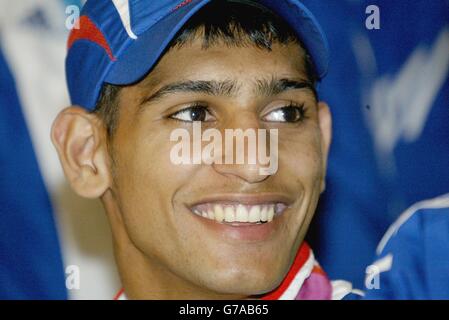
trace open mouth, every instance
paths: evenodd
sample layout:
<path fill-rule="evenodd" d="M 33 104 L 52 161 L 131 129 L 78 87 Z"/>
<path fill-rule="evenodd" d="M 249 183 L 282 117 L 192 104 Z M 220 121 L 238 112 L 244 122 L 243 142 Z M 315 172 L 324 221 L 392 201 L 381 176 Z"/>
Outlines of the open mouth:
<path fill-rule="evenodd" d="M 285 203 L 277 202 L 272 202 L 256 204 L 248 204 L 236 202 L 212 202 L 208 203 L 202 203 L 191 207 L 191 211 L 195 214 L 201 217 L 218 222 L 218 223 L 229 224 L 233 226 L 244 226 L 268 223 L 271 222 L 279 216 L 286 210 L 287 206 Z"/>

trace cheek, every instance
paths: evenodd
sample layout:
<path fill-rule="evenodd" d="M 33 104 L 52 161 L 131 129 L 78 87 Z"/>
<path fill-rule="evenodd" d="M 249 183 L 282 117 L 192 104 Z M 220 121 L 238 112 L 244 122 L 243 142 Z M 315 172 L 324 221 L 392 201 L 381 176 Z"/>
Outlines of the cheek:
<path fill-rule="evenodd" d="M 279 147 L 279 180 L 285 187 L 287 183 L 290 188 L 298 193 L 300 199 L 294 213 L 289 217 L 291 223 L 286 223 L 284 233 L 294 239 L 302 241 L 306 233 L 311 220 L 314 215 L 321 188 L 321 182 L 324 174 L 323 163 L 323 155 L 321 149 L 321 137 L 319 129 L 315 125 L 303 130 L 286 131 L 283 135 L 281 132 Z"/>
<path fill-rule="evenodd" d="M 188 178 L 193 167 L 185 165 L 177 165 L 172 162 L 170 158 L 170 153 L 173 147 L 176 143 L 170 141 L 170 132 L 166 130 L 160 130 L 154 129 L 147 132 L 143 130 L 138 131 L 134 134 L 129 134 L 127 139 L 123 142 L 124 147 L 121 148 L 119 164 L 122 175 L 120 181 L 135 194 L 143 193 L 148 195 L 153 194 L 165 198 L 170 197 L 175 189 L 182 185 L 183 181 Z"/>
<path fill-rule="evenodd" d="M 321 148 L 321 136 L 318 127 L 313 124 L 302 130 L 286 130 L 280 134 L 279 143 L 279 173 L 284 176 L 289 176 L 289 179 L 295 178 L 296 182 L 299 182 L 307 189 L 316 184 L 317 180 L 321 179 L 323 172 L 323 156 Z"/>
<path fill-rule="evenodd" d="M 164 235 L 173 234 L 173 198 L 181 187 L 188 183 L 193 167 L 173 165 L 170 159 L 170 151 L 174 143 L 170 141 L 170 136 L 169 132 L 154 129 L 146 133 L 142 131 L 128 132 L 125 139 L 117 142 L 117 154 L 116 185 L 119 190 L 119 203 L 129 234 L 135 243 L 139 243 L 138 247 L 148 247 L 151 243 L 151 247 L 162 248 L 169 243 L 168 239 L 164 239 Z"/>

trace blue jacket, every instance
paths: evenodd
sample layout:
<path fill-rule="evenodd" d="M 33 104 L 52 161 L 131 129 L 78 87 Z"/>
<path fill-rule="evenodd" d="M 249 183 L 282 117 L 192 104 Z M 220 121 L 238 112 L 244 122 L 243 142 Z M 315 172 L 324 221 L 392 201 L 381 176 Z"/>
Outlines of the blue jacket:
<path fill-rule="evenodd" d="M 398 220 L 391 226 L 380 243 L 377 250 L 378 257 L 375 263 L 367 269 L 366 287 L 366 294 L 365 299 L 449 299 L 449 193 L 434 199 L 420 202 L 414 205 L 402 214 Z"/>

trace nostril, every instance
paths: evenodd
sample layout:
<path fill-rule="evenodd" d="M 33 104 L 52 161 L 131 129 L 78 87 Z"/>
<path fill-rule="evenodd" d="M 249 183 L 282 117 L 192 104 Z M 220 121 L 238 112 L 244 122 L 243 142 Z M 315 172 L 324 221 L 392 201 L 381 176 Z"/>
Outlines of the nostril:
<path fill-rule="evenodd" d="M 231 177 L 235 177 L 248 183 L 259 183 L 265 181 L 271 175 L 261 174 L 259 165 L 251 164 L 220 164 L 214 163 L 212 166 L 216 172 L 224 176 Z"/>

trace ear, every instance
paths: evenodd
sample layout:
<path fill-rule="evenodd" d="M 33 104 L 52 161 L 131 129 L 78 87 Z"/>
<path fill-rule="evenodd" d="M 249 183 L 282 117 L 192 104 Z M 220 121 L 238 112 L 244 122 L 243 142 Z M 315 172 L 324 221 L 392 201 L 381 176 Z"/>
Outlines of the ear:
<path fill-rule="evenodd" d="M 109 159 L 105 129 L 101 121 L 96 115 L 92 114 L 80 107 L 73 106 L 64 110 L 58 115 L 53 124 L 51 134 L 52 141 L 55 146 L 65 174 L 71 186 L 75 192 L 81 196 L 89 198 L 97 198 L 102 196 L 111 184 L 111 177 L 109 169 Z"/>
<path fill-rule="evenodd" d="M 321 144 L 323 159 L 323 175 L 321 185 L 321 189 L 322 193 L 325 189 L 326 185 L 325 179 L 327 170 L 327 164 L 332 137 L 332 118 L 330 110 L 328 105 L 324 102 L 318 102 L 318 116 L 319 124 L 321 132 Z"/>

